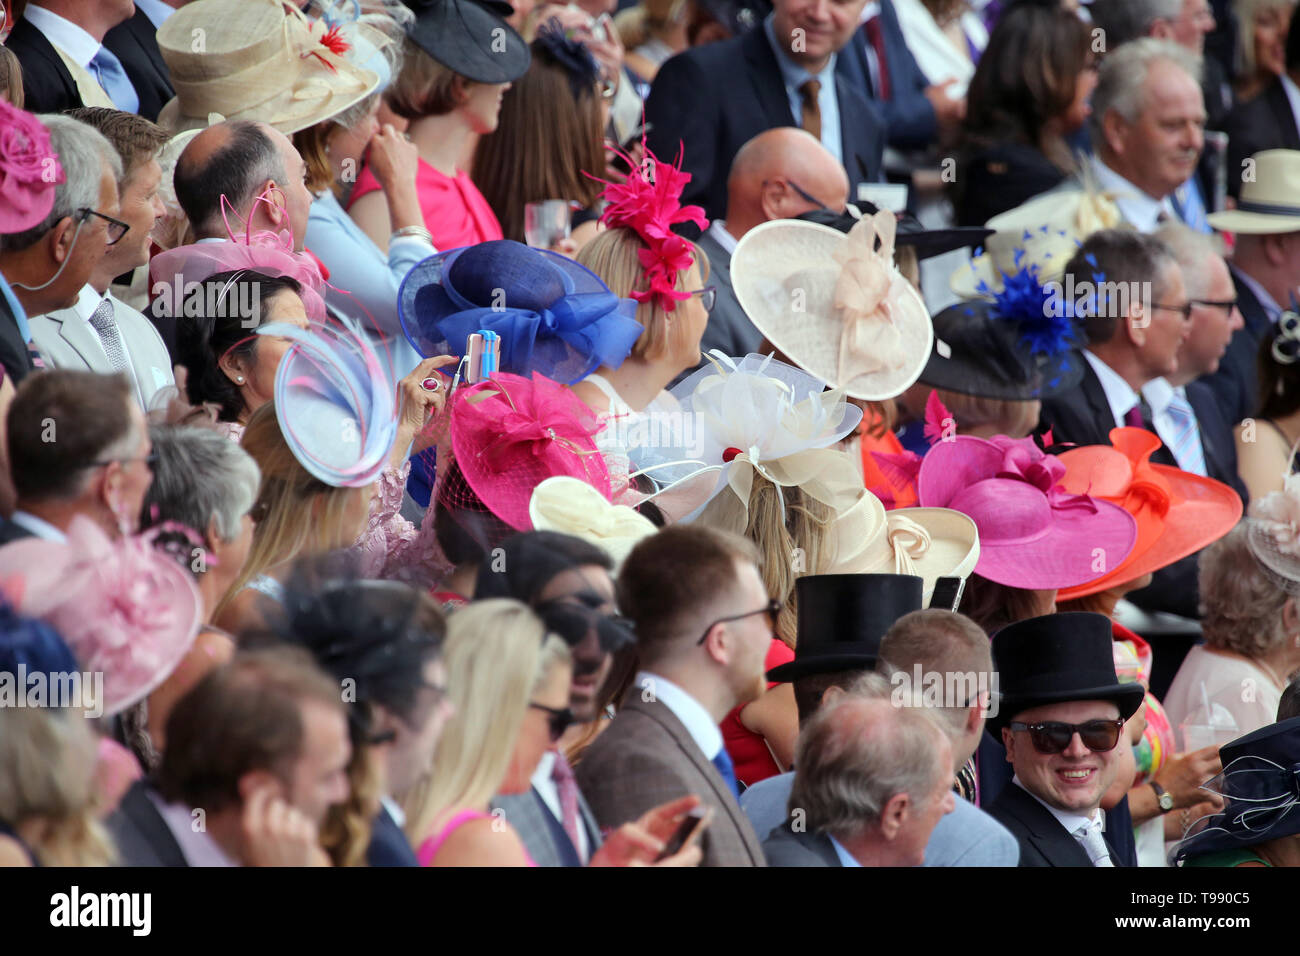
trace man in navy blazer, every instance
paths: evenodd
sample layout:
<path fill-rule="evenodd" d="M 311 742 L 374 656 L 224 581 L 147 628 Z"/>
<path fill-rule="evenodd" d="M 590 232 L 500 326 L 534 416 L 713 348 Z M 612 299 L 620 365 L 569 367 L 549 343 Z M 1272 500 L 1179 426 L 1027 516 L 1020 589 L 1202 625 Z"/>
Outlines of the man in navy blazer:
<path fill-rule="evenodd" d="M 701 204 L 710 218 L 725 216 L 728 172 L 739 148 L 760 132 L 777 126 L 802 126 L 811 130 L 846 169 L 855 195 L 857 184 L 875 181 L 880 177 L 885 141 L 885 119 L 880 107 L 869 99 L 863 86 L 847 79 L 835 69 L 839 53 L 853 38 L 865 0 L 776 0 L 773 13 L 759 27 L 737 38 L 688 50 L 667 61 L 657 75 L 646 103 L 647 143 L 660 158 L 670 159 L 684 146 L 683 169 L 693 177 L 683 193 L 683 202 Z"/>

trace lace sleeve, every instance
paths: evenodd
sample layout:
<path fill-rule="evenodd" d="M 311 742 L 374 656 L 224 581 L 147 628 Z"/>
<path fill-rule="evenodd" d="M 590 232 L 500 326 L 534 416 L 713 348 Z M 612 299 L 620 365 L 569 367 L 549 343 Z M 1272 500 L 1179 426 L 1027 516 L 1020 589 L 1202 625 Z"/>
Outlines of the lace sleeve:
<path fill-rule="evenodd" d="M 365 577 L 402 581 L 424 589 L 430 588 L 449 574 L 452 567 L 439 546 L 434 531 L 434 508 L 431 502 L 419 529 L 400 514 L 406 481 L 410 468 L 409 460 L 398 469 L 388 468 L 376 484 L 366 530 L 353 547 L 360 552 Z"/>

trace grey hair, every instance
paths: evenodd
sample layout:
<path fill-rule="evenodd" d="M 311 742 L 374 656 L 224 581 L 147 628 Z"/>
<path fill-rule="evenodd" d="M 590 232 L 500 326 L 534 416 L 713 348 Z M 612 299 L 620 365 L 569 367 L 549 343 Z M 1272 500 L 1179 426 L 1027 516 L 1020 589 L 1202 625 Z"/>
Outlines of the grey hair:
<path fill-rule="evenodd" d="M 1278 648 L 1289 639 L 1283 622 L 1283 609 L 1290 596 L 1271 578 L 1254 557 L 1248 542 L 1249 519 L 1241 522 L 1225 536 L 1202 550 L 1199 560 L 1199 583 L 1203 634 L 1207 645 L 1212 648 L 1232 651 L 1250 658 L 1266 656 Z"/>
<path fill-rule="evenodd" d="M 1175 21 L 1181 16 L 1185 0 L 1093 0 L 1089 7 L 1089 14 L 1094 24 L 1105 32 L 1108 47 L 1113 48 L 1148 35 L 1155 23 L 1160 20 Z"/>
<path fill-rule="evenodd" d="M 1152 65 L 1160 61 L 1169 61 L 1188 74 L 1199 87 L 1202 74 L 1202 59 L 1174 42 L 1145 37 L 1117 47 L 1103 59 L 1098 75 L 1098 81 L 1092 97 L 1092 112 L 1091 119 L 1094 141 L 1100 143 L 1102 126 L 1106 115 L 1113 110 L 1130 123 L 1136 122 L 1144 108 L 1143 91 Z"/>
<path fill-rule="evenodd" d="M 152 525 L 171 520 L 205 536 L 210 523 L 215 522 L 217 534 L 222 541 L 230 541 L 238 537 L 242 518 L 254 504 L 260 484 L 260 471 L 254 459 L 237 444 L 224 436 L 204 428 L 180 426 L 152 426 L 150 433 L 157 459 L 152 483 L 144 500 L 143 524 Z"/>
<path fill-rule="evenodd" d="M 115 183 L 122 178 L 122 163 L 119 155 L 108 139 L 94 127 L 69 117 L 55 114 L 41 114 L 37 118 L 49 131 L 52 150 L 57 154 L 65 179 L 56 185 L 53 207 L 42 222 L 24 231 L 0 236 L 0 252 L 22 251 L 31 247 L 51 230 L 61 220 L 72 215 L 80 208 L 96 208 L 100 198 L 100 181 L 105 165 L 111 170 Z"/>
<path fill-rule="evenodd" d="M 1223 257 L 1223 246 L 1218 236 L 1200 233 L 1181 223 L 1169 222 L 1153 234 L 1169 247 L 1182 271 L 1186 290 L 1190 299 L 1203 299 L 1208 293 L 1211 275 L 1206 267 L 1211 257 Z"/>
<path fill-rule="evenodd" d="M 820 709 L 800 733 L 795 759 L 796 773 L 787 808 L 792 817 L 801 810 L 808 830 L 826 832 L 838 838 L 852 838 L 879 823 L 886 804 L 892 797 L 905 792 L 917 805 L 929 802 L 940 778 L 952 775 L 952 768 L 942 763 L 939 749 L 947 734 L 920 700 L 892 701 L 889 683 L 878 674 L 868 674 L 859 679 L 847 693 Z"/>

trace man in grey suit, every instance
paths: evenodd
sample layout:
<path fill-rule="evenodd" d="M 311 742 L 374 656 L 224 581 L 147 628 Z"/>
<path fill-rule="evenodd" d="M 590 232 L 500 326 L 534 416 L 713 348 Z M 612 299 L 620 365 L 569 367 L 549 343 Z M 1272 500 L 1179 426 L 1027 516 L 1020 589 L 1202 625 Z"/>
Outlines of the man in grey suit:
<path fill-rule="evenodd" d="M 769 220 L 791 218 L 814 209 L 826 209 L 838 213 L 844 211 L 849 191 L 848 177 L 839 161 L 811 134 L 795 127 L 779 127 L 762 132 L 748 141 L 734 157 L 727 182 L 728 196 L 726 219 L 716 219 L 696 242 L 709 258 L 710 282 L 718 291 L 700 347 L 703 354 L 715 349 L 735 358 L 758 351 L 763 339 L 737 301 L 730 279 L 730 258 L 738 242 L 751 229 Z"/>
<path fill-rule="evenodd" d="M 615 828 L 668 801 L 694 793 L 714 813 L 700 843 L 705 866 L 761 866 L 764 862 L 761 844 L 737 803 L 737 781 L 718 724 L 733 708 L 758 698 L 765 691 L 764 664 L 779 603 L 770 601 L 759 570 L 757 552 L 748 540 L 695 525 L 672 525 L 639 543 L 623 565 L 618 583 L 621 610 L 634 621 L 641 669 L 613 722 L 591 745 L 575 769 L 580 786 L 602 828 Z"/>
<path fill-rule="evenodd" d="M 158 192 L 162 171 L 155 157 L 168 138 L 164 129 L 139 116 L 105 108 L 84 108 L 73 111 L 73 118 L 101 132 L 120 157 L 122 174 L 118 182 L 121 224 L 109 224 L 109 249 L 90 277 L 73 306 L 30 318 L 33 341 L 50 367 L 126 375 L 131 379 L 136 399 L 145 410 L 158 390 L 174 383 L 172 365 L 162 338 L 147 317 L 118 300 L 108 290 L 113 278 L 149 262 L 151 228 L 164 211 Z"/>
<path fill-rule="evenodd" d="M 901 704 L 893 699 L 890 684 L 877 674 L 866 675 L 847 692 L 824 706 L 801 732 L 796 754 L 796 772 L 790 799 L 790 822 L 773 831 L 763 846 L 770 866 L 916 866 L 922 863 L 932 831 L 941 818 L 952 811 L 956 800 L 951 788 L 952 745 L 930 708 L 915 705 L 910 695 Z"/>

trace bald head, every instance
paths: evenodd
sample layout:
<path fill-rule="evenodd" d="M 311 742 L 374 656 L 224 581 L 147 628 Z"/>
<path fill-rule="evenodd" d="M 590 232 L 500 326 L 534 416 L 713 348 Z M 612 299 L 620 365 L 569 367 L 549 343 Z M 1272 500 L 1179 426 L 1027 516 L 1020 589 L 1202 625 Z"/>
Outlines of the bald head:
<path fill-rule="evenodd" d="M 848 198 L 849 182 L 842 165 L 816 138 L 800 128 L 782 127 L 765 131 L 748 141 L 738 152 L 733 161 L 728 182 L 727 230 L 737 238 L 761 223 L 775 219 L 790 218 L 823 206 L 842 213 Z"/>

